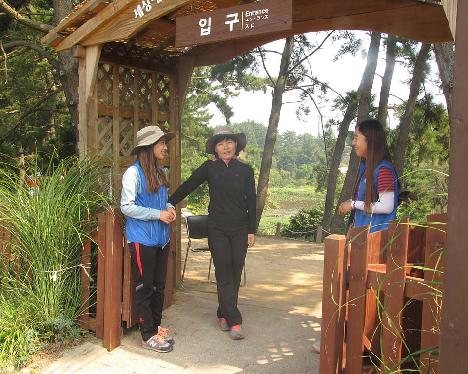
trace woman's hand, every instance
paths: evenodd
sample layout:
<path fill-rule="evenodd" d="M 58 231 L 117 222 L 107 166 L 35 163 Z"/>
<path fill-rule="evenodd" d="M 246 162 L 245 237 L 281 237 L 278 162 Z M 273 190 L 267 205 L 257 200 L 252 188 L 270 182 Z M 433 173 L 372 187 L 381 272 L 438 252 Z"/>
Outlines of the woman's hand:
<path fill-rule="evenodd" d="M 161 210 L 160 213 L 160 220 L 165 223 L 168 224 L 175 220 L 175 210 L 174 212 L 170 212 L 171 208 L 173 210 L 171 207 L 168 211 Z"/>
<path fill-rule="evenodd" d="M 338 209 L 340 215 L 345 215 L 350 212 L 353 209 L 352 204 L 352 200 L 348 200 L 342 203 L 341 203 Z"/>
<path fill-rule="evenodd" d="M 248 234 L 248 247 L 253 247 L 255 243 L 255 235 L 253 234 Z"/>
<path fill-rule="evenodd" d="M 176 210 L 174 208 L 170 207 L 168 210 L 168 211 L 172 216 L 172 218 L 173 216 L 172 221 L 175 221 L 176 217 Z"/>

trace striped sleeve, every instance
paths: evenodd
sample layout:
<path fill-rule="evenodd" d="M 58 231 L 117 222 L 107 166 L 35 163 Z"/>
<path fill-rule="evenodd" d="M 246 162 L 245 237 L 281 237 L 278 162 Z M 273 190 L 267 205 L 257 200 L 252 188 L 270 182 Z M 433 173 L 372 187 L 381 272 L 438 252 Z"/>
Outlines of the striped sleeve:
<path fill-rule="evenodd" d="M 386 168 L 387 167 L 382 167 L 379 172 L 378 179 L 378 192 L 387 192 L 394 191 L 394 185 L 395 179 L 390 169 Z"/>

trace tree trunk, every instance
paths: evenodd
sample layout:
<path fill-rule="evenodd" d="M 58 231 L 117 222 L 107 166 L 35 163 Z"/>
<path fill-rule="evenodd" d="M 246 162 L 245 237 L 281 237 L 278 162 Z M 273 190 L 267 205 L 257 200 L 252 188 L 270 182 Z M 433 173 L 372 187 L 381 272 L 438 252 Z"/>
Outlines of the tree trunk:
<path fill-rule="evenodd" d="M 410 91 L 404 114 L 400 121 L 398 137 L 394 157 L 394 166 L 396 171 L 399 176 L 403 175 L 405 157 L 408 144 L 409 134 L 417 99 L 420 91 L 421 84 L 424 79 L 424 73 L 431 45 L 427 43 L 422 44 L 415 63 L 410 87 Z"/>
<path fill-rule="evenodd" d="M 64 93 L 66 98 L 69 111 L 71 116 L 71 120 L 77 130 L 78 128 L 79 117 L 78 114 L 78 88 L 79 84 L 78 75 L 78 60 L 72 56 L 72 50 L 67 50 L 58 53 L 60 63 L 62 71 L 58 72 Z M 73 8 L 72 2 L 68 0 L 54 0 L 54 24 L 58 24 L 61 20 L 71 12 Z"/>
<path fill-rule="evenodd" d="M 266 135 L 259 176 L 258 180 L 256 209 L 257 227 L 260 221 L 266 201 L 268 190 L 269 178 L 274 148 L 276 142 L 278 126 L 282 104 L 282 97 L 285 89 L 289 74 L 289 66 L 294 44 L 294 38 L 289 36 L 286 40 L 281 61 L 279 74 L 274 86 L 271 113 L 270 112 L 269 123 Z"/>
<path fill-rule="evenodd" d="M 372 32 L 370 44 L 368 52 L 366 65 L 358 91 L 359 97 L 357 123 L 359 123 L 368 117 L 372 98 L 371 93 L 374 78 L 377 65 L 381 36 L 381 33 Z M 351 153 L 347 172 L 342 190 L 338 201 L 338 205 L 350 198 L 353 192 L 354 182 L 357 174 L 359 163 L 359 159 L 353 150 Z M 332 232 L 341 231 L 344 227 L 344 222 L 343 217 L 338 214 L 338 209 L 335 209 L 335 213 L 331 225 Z"/>
<path fill-rule="evenodd" d="M 327 180 L 327 189 L 325 203 L 324 214 L 322 222 L 322 228 L 327 232 L 329 232 L 332 219 L 333 208 L 335 203 L 335 197 L 336 187 L 339 171 L 339 167 L 344 149 L 347 136 L 348 136 L 349 127 L 352 121 L 356 117 L 357 101 L 353 97 L 348 105 L 344 116 L 341 123 L 340 123 L 338 135 L 336 140 Z"/>
<path fill-rule="evenodd" d="M 440 77 L 442 82 L 442 88 L 444 95 L 446 99 L 446 103 L 449 116 L 451 119 L 452 107 L 452 95 L 454 79 L 454 67 L 455 57 L 454 44 L 450 42 L 451 43 L 440 43 L 434 44 L 434 50 L 437 63 L 439 70 Z"/>
<path fill-rule="evenodd" d="M 384 75 L 382 79 L 382 84 L 380 94 L 379 104 L 378 111 L 378 119 L 385 127 L 387 120 L 388 106 L 388 102 L 390 91 L 391 84 L 393 76 L 395 63 L 396 46 L 397 38 L 395 35 L 388 35 L 387 41 L 386 54 L 386 65 Z"/>

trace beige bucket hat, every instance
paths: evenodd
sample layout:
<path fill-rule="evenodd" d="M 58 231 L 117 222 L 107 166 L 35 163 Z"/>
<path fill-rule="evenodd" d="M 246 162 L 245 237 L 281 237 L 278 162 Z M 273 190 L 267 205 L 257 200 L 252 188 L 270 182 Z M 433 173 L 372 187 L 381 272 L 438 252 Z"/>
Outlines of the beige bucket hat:
<path fill-rule="evenodd" d="M 221 127 L 216 129 L 212 137 L 209 138 L 206 143 L 206 152 L 211 154 L 215 154 L 215 147 L 217 143 L 221 140 L 225 138 L 232 138 L 236 140 L 237 144 L 236 153 L 238 153 L 245 148 L 247 142 L 246 137 L 244 133 L 235 133 L 227 127 Z"/>
<path fill-rule="evenodd" d="M 170 140 L 174 138 L 175 134 L 171 132 L 164 133 L 158 126 L 148 126 L 141 129 L 137 132 L 136 144 L 131 153 L 136 154 L 137 149 L 140 147 L 148 146 L 153 144 L 160 140 L 164 136 L 166 140 Z"/>

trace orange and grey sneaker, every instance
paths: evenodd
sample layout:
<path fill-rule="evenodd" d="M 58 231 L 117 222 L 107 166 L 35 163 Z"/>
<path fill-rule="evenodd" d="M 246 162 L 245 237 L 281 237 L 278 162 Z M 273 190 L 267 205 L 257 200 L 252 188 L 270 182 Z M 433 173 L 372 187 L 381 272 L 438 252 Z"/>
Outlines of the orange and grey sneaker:
<path fill-rule="evenodd" d="M 232 326 L 229 334 L 231 339 L 235 340 L 239 340 L 244 339 L 245 336 L 243 332 L 242 327 L 239 323 L 238 325 L 236 325 Z"/>
<path fill-rule="evenodd" d="M 151 350 L 162 353 L 166 353 L 172 351 L 173 347 L 170 343 L 161 336 L 158 334 L 153 336 L 148 340 L 142 342 L 142 346 L 143 348 Z"/>
<path fill-rule="evenodd" d="M 226 319 L 224 318 L 218 318 L 218 324 L 222 332 L 223 331 L 230 331 L 230 328 L 228 324 Z"/>
<path fill-rule="evenodd" d="M 159 326 L 158 329 L 158 335 L 162 337 L 169 343 L 172 345 L 176 344 L 175 343 L 174 334 L 169 328 L 165 328 L 161 326 Z"/>

